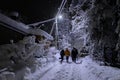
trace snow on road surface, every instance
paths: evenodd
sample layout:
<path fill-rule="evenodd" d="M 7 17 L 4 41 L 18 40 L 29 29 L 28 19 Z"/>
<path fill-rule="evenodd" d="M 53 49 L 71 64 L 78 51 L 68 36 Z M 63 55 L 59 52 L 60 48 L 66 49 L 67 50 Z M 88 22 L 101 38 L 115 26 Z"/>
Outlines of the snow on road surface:
<path fill-rule="evenodd" d="M 32 77 L 33 75 L 34 79 L 33 78 L 31 79 L 31 76 L 30 76 L 28 80 L 115 80 L 120 80 L 120 69 L 107 66 L 101 66 L 96 63 L 97 62 L 92 61 L 92 60 L 88 55 L 87 57 L 79 59 L 77 62 L 77 64 L 76 64 L 71 61 L 69 62 L 71 63 L 66 63 L 66 62 L 65 60 L 62 64 L 58 61 L 55 62 L 50 65 L 47 66 L 38 71 L 36 74 L 40 76 L 38 78 L 32 74 Z"/>
<path fill-rule="evenodd" d="M 62 64 L 59 63 L 54 66 L 54 68 L 53 68 L 49 71 L 41 78 L 39 79 L 42 80 L 81 80 L 80 77 L 79 73 L 80 75 L 80 69 L 76 68 L 80 66 L 79 65 L 71 63 L 66 63 L 66 62 Z"/>

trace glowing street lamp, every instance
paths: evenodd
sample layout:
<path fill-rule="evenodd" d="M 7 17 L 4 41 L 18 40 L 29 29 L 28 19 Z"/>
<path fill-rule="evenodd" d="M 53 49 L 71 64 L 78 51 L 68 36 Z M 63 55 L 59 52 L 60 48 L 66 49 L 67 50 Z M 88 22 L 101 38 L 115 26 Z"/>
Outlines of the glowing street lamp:
<path fill-rule="evenodd" d="M 61 19 L 59 20 L 63 19 L 63 16 L 62 15 L 58 15 L 58 19 Z"/>

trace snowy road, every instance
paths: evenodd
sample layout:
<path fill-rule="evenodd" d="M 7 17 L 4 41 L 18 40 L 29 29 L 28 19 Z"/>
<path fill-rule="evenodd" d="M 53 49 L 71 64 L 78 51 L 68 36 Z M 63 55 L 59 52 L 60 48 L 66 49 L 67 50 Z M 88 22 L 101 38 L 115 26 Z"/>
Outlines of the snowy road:
<path fill-rule="evenodd" d="M 72 63 L 69 63 L 69 64 L 64 61 L 62 64 L 59 61 L 53 62 L 50 64 L 47 65 L 49 66 L 44 67 L 39 70 L 36 71 L 36 73 L 28 75 L 28 76 L 26 77 L 30 79 L 24 79 L 27 80 L 120 80 L 120 69 L 118 68 L 111 67 L 109 66 L 105 66 L 101 65 L 101 66 L 95 62 L 88 56 L 87 57 L 80 59 L 77 63 L 79 64 L 76 64 L 70 61 Z"/>
<path fill-rule="evenodd" d="M 81 80 L 80 77 L 81 77 L 80 74 L 80 67 L 79 69 L 80 64 L 71 63 L 67 63 L 65 62 L 61 64 L 59 63 L 57 63 L 52 69 L 47 72 L 46 73 L 45 75 L 40 78 L 40 80 Z"/>

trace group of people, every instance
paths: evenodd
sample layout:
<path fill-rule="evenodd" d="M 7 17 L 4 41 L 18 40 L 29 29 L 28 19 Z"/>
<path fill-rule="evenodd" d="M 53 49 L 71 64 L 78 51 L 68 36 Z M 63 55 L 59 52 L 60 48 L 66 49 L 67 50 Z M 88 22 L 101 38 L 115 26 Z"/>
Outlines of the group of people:
<path fill-rule="evenodd" d="M 78 51 L 74 46 L 72 50 L 70 54 L 70 52 L 67 47 L 64 51 L 63 48 L 60 52 L 60 54 L 61 58 L 60 56 L 61 61 L 60 62 L 62 63 L 64 59 L 64 56 L 66 56 L 66 60 L 68 64 L 69 60 L 68 62 L 69 58 L 69 56 L 71 56 L 72 60 L 72 61 L 76 63 L 76 59 L 78 54 Z"/>

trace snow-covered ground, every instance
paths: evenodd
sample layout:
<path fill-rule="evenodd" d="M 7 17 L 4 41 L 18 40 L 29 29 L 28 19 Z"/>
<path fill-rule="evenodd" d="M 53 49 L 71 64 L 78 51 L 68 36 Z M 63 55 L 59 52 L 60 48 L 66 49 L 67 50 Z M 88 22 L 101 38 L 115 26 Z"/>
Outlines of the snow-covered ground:
<path fill-rule="evenodd" d="M 76 64 L 71 61 L 71 57 L 69 60 L 69 63 L 66 63 L 65 59 L 61 65 L 59 58 L 60 57 L 59 53 L 59 49 L 58 51 L 55 47 L 49 47 L 49 48 L 45 50 L 42 47 L 44 46 L 44 42 L 43 44 L 36 44 L 35 42 L 35 38 L 34 36 L 30 36 L 23 39 L 23 40 L 18 43 L 14 43 L 6 45 L 0 47 L 1 50 L 0 55 L 1 56 L 0 59 L 4 60 L 6 61 L 1 61 L 1 66 L 4 62 L 5 67 L 4 68 L 0 70 L 0 80 L 120 80 L 120 69 L 107 66 L 100 65 L 98 64 L 94 61 L 88 56 L 87 56 L 84 58 L 80 58 L 77 60 L 77 64 Z M 21 69 L 14 72 L 15 71 L 10 69 L 13 69 L 15 68 L 11 66 L 10 68 L 10 64 L 15 64 L 10 61 L 9 58 L 12 54 L 13 56 L 17 53 L 21 56 L 20 61 L 23 62 L 26 60 L 28 60 L 29 65 L 28 65 L 21 70 Z M 34 53 L 38 54 L 37 55 L 39 54 L 43 57 L 34 58 Z M 23 53 L 27 54 L 24 57 Z M 5 60 L 4 57 L 2 56 L 5 56 Z M 15 51 L 16 49 L 16 53 Z M 7 58 L 7 62 L 6 60 Z M 9 65 L 8 63 L 9 61 Z M 18 66 L 20 66 L 19 64 Z M 4 52 L 4 55 L 3 54 Z M 33 58 L 30 58 L 31 57 Z M 18 61 L 18 58 L 17 59 Z"/>
<path fill-rule="evenodd" d="M 26 76 L 26 80 L 120 80 L 120 69 L 107 66 L 101 66 L 96 63 L 97 62 L 92 61 L 92 60 L 88 55 L 87 57 L 79 59 L 77 62 L 77 64 L 73 63 L 70 59 L 70 63 L 66 63 L 66 61 L 65 61 L 61 64 L 59 61 L 59 60 L 46 66 L 46 67 L 40 69 L 36 71 L 36 73 L 29 75 Z"/>

